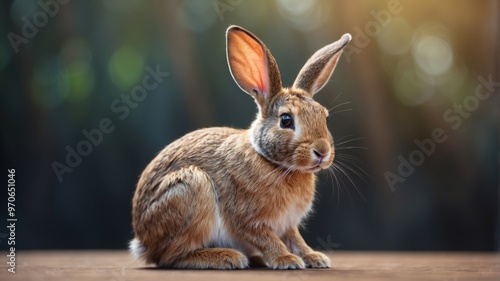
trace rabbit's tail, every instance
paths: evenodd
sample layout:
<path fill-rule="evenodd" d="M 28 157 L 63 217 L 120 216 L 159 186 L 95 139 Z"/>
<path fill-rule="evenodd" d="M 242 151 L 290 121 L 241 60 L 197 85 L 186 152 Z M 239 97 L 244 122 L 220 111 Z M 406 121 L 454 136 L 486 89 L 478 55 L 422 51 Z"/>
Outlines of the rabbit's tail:
<path fill-rule="evenodd" d="M 147 251 L 147 248 L 143 245 L 139 239 L 135 238 L 129 242 L 129 250 L 134 258 L 137 259 L 145 259 Z"/>

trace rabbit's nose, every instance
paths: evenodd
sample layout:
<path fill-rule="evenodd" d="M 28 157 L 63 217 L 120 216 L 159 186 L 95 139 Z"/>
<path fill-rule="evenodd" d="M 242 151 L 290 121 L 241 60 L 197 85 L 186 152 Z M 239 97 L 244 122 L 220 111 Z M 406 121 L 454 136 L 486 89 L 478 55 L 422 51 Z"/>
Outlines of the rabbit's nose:
<path fill-rule="evenodd" d="M 316 157 L 321 158 L 325 157 L 323 156 L 325 155 L 313 149 L 313 153 L 314 153 Z"/>
<path fill-rule="evenodd" d="M 321 160 L 328 158 L 330 156 L 331 150 L 329 143 L 325 140 L 324 139 L 320 139 L 315 141 L 311 147 L 312 153 L 312 155 Z"/>
<path fill-rule="evenodd" d="M 328 160 L 330 156 L 330 152 L 325 153 L 321 153 L 313 149 L 313 153 L 315 157 L 316 155 L 316 161 L 320 164 L 327 161 L 327 158 Z"/>

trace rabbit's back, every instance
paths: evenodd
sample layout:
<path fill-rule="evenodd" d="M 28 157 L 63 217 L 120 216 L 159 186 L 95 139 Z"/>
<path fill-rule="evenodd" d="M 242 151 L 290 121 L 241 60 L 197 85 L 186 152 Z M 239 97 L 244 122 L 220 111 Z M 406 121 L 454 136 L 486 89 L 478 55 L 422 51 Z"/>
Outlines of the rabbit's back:
<path fill-rule="evenodd" d="M 211 128 L 207 128 L 194 131 L 187 134 L 168 145 L 162 150 L 148 166 L 142 174 L 138 187 L 146 189 L 153 187 L 159 184 L 164 175 L 184 167 L 191 166 L 196 166 L 206 171 L 211 175 L 210 171 L 214 170 L 221 166 L 222 158 L 216 157 L 219 152 L 221 145 L 226 141 L 228 137 L 242 132 L 241 130 L 224 127 L 215 127 Z"/>

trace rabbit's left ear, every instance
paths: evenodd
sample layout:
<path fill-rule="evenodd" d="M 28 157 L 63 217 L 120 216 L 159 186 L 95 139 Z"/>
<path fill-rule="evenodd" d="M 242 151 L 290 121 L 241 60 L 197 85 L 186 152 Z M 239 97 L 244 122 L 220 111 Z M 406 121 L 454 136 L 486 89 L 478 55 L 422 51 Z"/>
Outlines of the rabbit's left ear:
<path fill-rule="evenodd" d="M 271 97 L 281 91 L 282 87 L 280 74 L 275 60 L 266 46 L 254 35 L 248 31 L 238 26 L 233 25 L 229 27 L 226 34 L 227 46 L 227 59 L 231 73 L 238 86 L 247 93 L 254 97 L 258 104 L 264 109 Z"/>
<path fill-rule="evenodd" d="M 322 48 L 309 58 L 299 73 L 292 87 L 302 89 L 313 95 L 323 88 L 324 86 L 329 80 L 334 70 L 340 56 L 345 46 L 349 43 L 352 38 L 350 34 L 346 33 L 339 40 Z"/>

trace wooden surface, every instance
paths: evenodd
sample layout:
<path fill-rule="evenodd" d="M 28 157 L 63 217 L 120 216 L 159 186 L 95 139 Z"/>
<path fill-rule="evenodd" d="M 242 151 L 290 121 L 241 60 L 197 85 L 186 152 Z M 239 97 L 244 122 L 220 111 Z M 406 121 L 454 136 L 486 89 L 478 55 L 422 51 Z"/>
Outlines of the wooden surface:
<path fill-rule="evenodd" d="M 0 280 L 104 280 L 108 281 L 187 280 L 249 280 L 254 281 L 277 280 L 393 280 L 496 280 L 500 280 L 500 254 L 482 253 L 412 253 L 390 252 L 332 252 L 328 253 L 332 260 L 333 268 L 327 269 L 315 269 L 278 271 L 267 269 L 256 269 L 225 271 L 215 270 L 173 270 L 157 269 L 132 259 L 126 251 L 34 251 L 26 252 L 18 251 L 16 255 L 16 274 L 7 272 L 6 253 L 1 251 Z"/>

